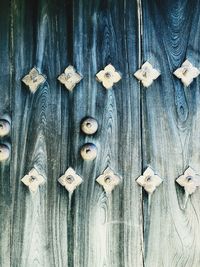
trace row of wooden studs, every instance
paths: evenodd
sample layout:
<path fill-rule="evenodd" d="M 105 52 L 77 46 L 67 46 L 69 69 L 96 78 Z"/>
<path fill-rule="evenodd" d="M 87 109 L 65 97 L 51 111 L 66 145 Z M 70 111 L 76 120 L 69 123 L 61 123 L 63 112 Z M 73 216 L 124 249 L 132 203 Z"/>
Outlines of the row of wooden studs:
<path fill-rule="evenodd" d="M 120 81 L 122 77 L 120 73 L 109 63 L 103 70 L 99 71 L 96 75 L 97 80 L 103 84 L 104 88 L 109 89 L 113 87 L 113 85 Z M 153 82 L 155 80 L 161 75 L 160 71 L 156 70 L 147 60 L 141 67 L 141 69 L 137 70 L 133 75 L 140 81 L 141 81 L 144 87 L 149 87 Z M 189 60 L 185 60 L 179 69 L 174 70 L 174 75 L 180 79 L 185 86 L 189 86 L 195 77 L 196 78 L 200 73 L 200 70 L 192 65 L 192 64 Z M 70 91 L 72 91 L 76 85 L 83 79 L 83 76 L 78 73 L 73 66 L 69 65 L 65 70 L 57 79 Z M 37 68 L 33 68 L 22 80 L 29 88 L 32 93 L 35 93 L 38 88 L 42 84 L 46 81 L 46 77 L 37 70 Z"/>
<path fill-rule="evenodd" d="M 184 188 L 187 195 L 194 193 L 197 187 L 200 186 L 200 176 L 189 166 L 185 171 L 183 175 L 179 176 L 175 181 Z M 144 190 L 150 194 L 152 194 L 158 186 L 162 183 L 162 179 L 156 174 L 153 169 L 149 166 L 144 172 L 141 176 L 136 179 L 137 183 L 144 188 Z M 111 192 L 123 179 L 117 174 L 108 166 L 103 172 L 96 180 L 104 189 L 107 194 L 111 193 Z M 61 185 L 65 187 L 68 192 L 71 193 L 84 181 L 76 172 L 73 168 L 69 167 L 66 171 L 58 180 Z M 38 189 L 39 186 L 45 183 L 45 178 L 38 172 L 36 168 L 34 168 L 20 180 L 28 187 L 31 192 L 35 193 Z"/>
<path fill-rule="evenodd" d="M 192 194 L 200 184 L 200 175 L 196 172 L 189 166 L 184 173 L 184 174 L 177 178 L 177 183 L 184 187 L 186 194 Z M 148 193 L 152 194 L 158 186 L 162 183 L 162 179 L 156 174 L 154 172 L 152 168 L 148 167 L 144 173 L 136 180 L 138 184 L 142 186 Z M 97 179 L 97 182 L 102 185 L 106 193 L 110 193 L 114 188 L 117 185 L 122 181 L 121 177 L 115 173 L 112 169 L 108 167 Z M 67 169 L 64 175 L 59 178 L 59 182 L 70 192 L 72 193 L 76 187 L 84 181 L 71 167 Z M 22 178 L 22 182 L 27 185 L 32 192 L 36 192 L 39 185 L 44 183 L 45 181 L 44 177 L 34 168 L 29 172 L 30 173 Z M 96 120 L 92 117 L 88 117 L 83 120 L 81 124 L 81 129 L 85 134 L 90 135 L 95 134 L 98 128 L 98 124 Z M 95 145 L 88 143 L 83 146 L 81 150 L 81 155 L 84 160 L 93 160 L 97 154 L 97 150 Z M 11 125 L 10 119 L 7 115 L 5 118 L 0 118 L 0 138 L 4 137 L 10 133 Z M 0 147 L 0 161 L 4 161 L 8 159 L 10 155 L 9 145 L 1 144 Z"/>

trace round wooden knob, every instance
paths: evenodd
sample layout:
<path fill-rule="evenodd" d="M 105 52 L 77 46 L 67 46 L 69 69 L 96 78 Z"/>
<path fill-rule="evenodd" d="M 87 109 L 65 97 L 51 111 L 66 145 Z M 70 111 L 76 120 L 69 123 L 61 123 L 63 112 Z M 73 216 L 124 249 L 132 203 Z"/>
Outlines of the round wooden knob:
<path fill-rule="evenodd" d="M 92 160 L 96 158 L 97 154 L 97 148 L 94 144 L 90 143 L 86 144 L 81 148 L 81 155 L 84 160 Z"/>
<path fill-rule="evenodd" d="M 0 147 L 0 161 L 4 161 L 8 159 L 10 155 L 10 151 L 9 147 L 3 144 L 1 144 Z"/>
<path fill-rule="evenodd" d="M 86 134 L 91 135 L 95 133 L 96 133 L 97 129 L 98 129 L 98 125 L 97 121 L 93 118 L 91 117 L 86 118 L 82 123 L 81 126 L 82 131 Z"/>
<path fill-rule="evenodd" d="M 8 121 L 4 119 L 0 119 L 0 137 L 3 137 L 9 134 L 10 130 L 11 127 L 9 122 Z"/>

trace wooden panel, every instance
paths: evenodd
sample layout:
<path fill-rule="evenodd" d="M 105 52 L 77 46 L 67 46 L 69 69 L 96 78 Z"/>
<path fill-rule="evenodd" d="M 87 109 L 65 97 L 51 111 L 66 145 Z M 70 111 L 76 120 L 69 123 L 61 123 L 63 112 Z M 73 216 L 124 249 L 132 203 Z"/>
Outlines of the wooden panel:
<path fill-rule="evenodd" d="M 10 70 L 11 70 L 9 49 L 10 43 L 9 39 L 10 27 L 10 22 L 9 18 L 10 6 L 9 1 L 0 1 L 0 39 L 1 40 L 0 47 L 0 74 L 0 117 L 4 119 L 4 116 L 11 116 L 10 111 Z M 0 266 L 4 267 L 10 265 L 10 235 L 11 203 L 11 197 L 10 174 L 10 160 L 4 162 L 0 162 L 0 225 Z M 10 143 L 10 139 L 9 136 L 4 136 L 6 137 L 0 138 L 0 143 Z"/>
<path fill-rule="evenodd" d="M 143 61 L 147 60 L 158 69 L 161 71 L 161 76 L 152 86 L 147 89 L 143 89 L 142 105 L 143 105 L 143 157 L 144 168 L 149 164 L 164 180 L 163 184 L 158 188 L 149 201 L 148 197 L 144 193 L 144 224 L 145 258 L 144 262 L 145 266 L 185 266 L 190 267 L 199 266 L 200 255 L 199 238 L 198 239 L 200 229 L 199 220 L 199 190 L 189 198 L 186 208 L 184 208 L 184 202 L 185 198 L 184 191 L 175 183 L 175 179 L 185 171 L 189 164 L 199 172 L 199 160 L 200 132 L 198 126 L 200 122 L 199 110 L 199 78 L 194 81 L 190 87 L 184 88 L 183 84 L 172 74 L 175 69 L 181 65 L 187 57 L 195 66 L 199 67 L 199 34 L 196 30 L 199 26 L 199 1 L 164 1 L 143 0 Z"/>
<path fill-rule="evenodd" d="M 12 81 L 12 96 L 13 122 L 12 140 L 14 149 L 12 162 L 11 177 L 13 184 L 13 205 L 11 266 L 138 266 L 142 266 L 142 207 L 141 188 L 135 183 L 135 179 L 141 173 L 140 129 L 140 90 L 137 82 L 131 75 L 138 67 L 138 28 L 136 3 L 120 1 L 116 4 L 112 1 L 37 1 L 31 4 L 25 1 L 13 0 L 11 17 L 12 21 L 12 29 L 11 33 L 13 66 Z M 110 62 L 123 74 L 123 79 L 111 91 L 106 91 L 95 79 L 95 74 Z M 123 182 L 110 196 L 106 196 L 103 190 L 95 181 L 108 164 L 123 177 Z M 70 94 L 56 79 L 68 64 L 72 64 L 85 78 Z M 70 165 L 83 177 L 84 182 L 71 197 L 57 180 Z M 35 65 L 43 74 L 47 75 L 47 81 L 33 96 L 21 82 L 21 79 Z M 32 167 L 36 167 L 45 176 L 46 182 L 33 197 L 20 180 Z M 95 117 L 99 123 L 99 132 L 93 137 L 86 137 L 80 131 L 80 122 L 86 114 Z M 92 162 L 83 162 L 79 152 L 81 145 L 88 141 L 93 142 L 98 146 L 98 158 Z M 122 11 L 127 16 L 121 16 Z"/>
<path fill-rule="evenodd" d="M 200 131 L 198 126 L 200 122 L 200 107 L 199 77 L 189 88 L 184 88 L 182 84 L 172 73 L 187 57 L 196 67 L 200 68 L 199 43 L 200 36 L 196 29 L 200 26 L 199 14 L 200 10 L 199 0 L 189 1 L 177 1 L 142 0 L 143 32 L 140 36 L 140 1 L 112 0 L 95 1 L 79 0 L 72 1 L 56 0 L 27 1 L 14 0 L 0 3 L 0 55 L 1 65 L 0 88 L 0 115 L 12 113 L 12 136 L 0 141 L 12 142 L 12 159 L 0 165 L 0 214 L 1 218 L 0 225 L 0 266 L 17 266 L 21 267 L 44 266 L 93 266 L 149 266 L 181 266 L 194 267 L 199 266 L 200 258 L 199 231 L 199 190 L 189 198 L 186 207 L 184 191 L 174 181 L 189 165 L 199 172 Z M 150 199 L 134 181 L 148 165 L 149 165 L 165 180 L 157 190 Z M 143 89 L 132 75 L 140 66 L 142 56 L 143 63 L 147 60 L 157 69 L 161 70 L 161 75 L 149 89 Z M 122 80 L 109 91 L 95 80 L 95 74 L 109 63 L 113 64 L 122 75 Z M 110 195 L 106 195 L 101 186 L 95 181 L 108 165 L 123 177 L 123 182 Z M 85 77 L 71 94 L 58 82 L 57 78 L 70 63 Z M 72 196 L 56 181 L 71 165 L 84 180 Z M 33 95 L 20 80 L 35 65 L 47 78 L 47 82 Z M 31 194 L 20 179 L 34 167 L 45 177 L 46 182 L 35 195 Z M 99 130 L 94 136 L 86 137 L 80 130 L 80 122 L 86 116 L 94 116 L 99 124 Z M 80 147 L 87 142 L 94 142 L 98 149 L 97 159 L 91 162 L 83 161 L 80 156 Z M 142 36 L 142 48 L 140 42 Z"/>
<path fill-rule="evenodd" d="M 43 3 L 20 1 L 12 1 L 12 10 L 11 14 L 12 26 L 12 31 L 11 36 L 13 44 L 12 45 L 13 72 L 12 81 L 12 99 L 13 121 L 12 136 L 13 152 L 11 172 L 11 178 L 13 186 L 13 205 L 12 238 L 11 266 L 18 266 L 22 267 L 33 266 L 52 266 L 49 262 L 47 235 L 47 183 L 41 187 L 39 191 L 35 194 L 31 194 L 26 186 L 22 184 L 21 179 L 27 173 L 34 167 L 47 179 L 48 175 L 47 160 L 47 122 L 49 91 L 47 82 L 34 94 L 31 94 L 28 88 L 20 81 L 34 65 L 44 74 L 43 59 L 45 56 L 45 36 L 47 29 L 46 5 Z"/>
<path fill-rule="evenodd" d="M 73 151 L 70 140 L 73 130 L 71 114 L 73 107 L 73 103 L 72 96 L 63 85 L 60 84 L 57 78 L 64 70 L 70 62 L 72 52 L 71 49 L 71 45 L 74 40 L 71 40 L 72 32 L 71 26 L 73 22 L 71 1 L 56 0 L 54 1 L 49 0 L 47 3 L 46 15 L 48 19 L 48 29 L 46 33 L 46 40 L 44 64 L 48 78 L 49 90 L 50 96 L 48 106 L 49 106 L 47 120 L 48 125 L 47 129 L 48 139 L 47 151 L 48 165 L 48 198 L 47 202 L 48 210 L 47 219 L 46 223 L 48 228 L 48 247 L 50 262 L 50 266 L 56 266 L 60 267 L 65 266 L 71 266 L 72 259 L 71 244 L 71 240 L 70 238 L 73 232 L 70 215 L 70 203 L 68 197 L 68 192 L 59 184 L 57 180 L 65 171 L 68 167 L 68 161 L 66 157 L 72 158 L 71 157 Z"/>
<path fill-rule="evenodd" d="M 141 189 L 133 182 L 140 172 L 140 163 L 138 159 L 140 155 L 140 122 L 139 97 L 140 91 L 136 81 L 132 77 L 132 73 L 137 67 L 137 10 L 136 3 L 126 4 L 119 0 L 117 4 L 112 1 L 74 1 L 73 8 L 73 56 L 72 63 L 84 77 L 83 81 L 77 87 L 71 97 L 70 105 L 63 115 L 65 119 L 69 116 L 70 136 L 63 127 L 62 134 L 63 142 L 62 147 L 67 147 L 66 140 L 68 140 L 68 152 L 63 152 L 61 162 L 63 170 L 71 164 L 83 178 L 85 182 L 78 188 L 70 201 L 69 222 L 72 227 L 69 237 L 69 250 L 72 254 L 69 266 L 142 266 L 142 234 Z M 114 190 L 111 196 L 107 197 L 95 180 L 103 171 L 108 164 L 123 177 L 123 184 Z M 110 62 L 122 73 L 123 79 L 112 90 L 106 91 L 95 79 L 95 74 Z M 80 122 L 84 116 L 93 116 L 99 121 L 99 132 L 92 137 L 87 137 L 80 133 Z M 84 162 L 79 155 L 79 148 L 86 142 L 94 142 L 98 148 L 98 158 L 92 162 Z M 126 13 L 126 18 L 119 14 Z"/>

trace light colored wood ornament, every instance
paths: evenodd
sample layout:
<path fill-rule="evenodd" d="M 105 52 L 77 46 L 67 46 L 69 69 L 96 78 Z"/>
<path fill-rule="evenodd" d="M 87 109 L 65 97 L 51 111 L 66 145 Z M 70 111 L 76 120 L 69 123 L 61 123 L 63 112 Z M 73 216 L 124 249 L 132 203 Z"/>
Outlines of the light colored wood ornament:
<path fill-rule="evenodd" d="M 155 80 L 160 76 L 160 72 L 158 70 L 154 69 L 152 65 L 147 61 L 141 66 L 141 69 L 137 70 L 134 74 L 134 75 L 137 79 L 141 81 L 144 87 L 149 87 L 153 82 Z"/>
<path fill-rule="evenodd" d="M 114 67 L 110 64 L 104 68 L 104 70 L 99 71 L 96 75 L 98 81 L 101 82 L 106 89 L 111 89 L 115 83 L 119 82 L 121 80 L 121 76 L 120 73 L 116 71 Z"/>
<path fill-rule="evenodd" d="M 61 185 L 65 187 L 68 192 L 73 193 L 73 192 L 83 181 L 83 179 L 77 174 L 73 168 L 69 167 L 64 174 L 64 175 L 61 176 L 58 180 L 58 181 Z"/>
<path fill-rule="evenodd" d="M 142 175 L 136 179 L 136 182 L 141 186 L 145 189 L 144 190 L 150 194 L 152 194 L 158 186 L 162 183 L 162 179 L 157 175 L 156 175 L 151 167 L 148 167 Z"/>
<path fill-rule="evenodd" d="M 185 60 L 181 66 L 181 67 L 174 71 L 174 75 L 178 78 L 181 79 L 182 82 L 186 87 L 190 85 L 193 81 L 193 79 L 197 77 L 200 73 L 199 69 L 198 69 L 192 65 L 192 64 L 189 60 Z"/>
<path fill-rule="evenodd" d="M 24 176 L 21 180 L 29 189 L 32 193 L 36 193 L 38 189 L 39 186 L 45 183 L 45 181 L 44 177 L 40 174 L 39 173 L 34 167 L 28 174 Z"/>
<path fill-rule="evenodd" d="M 98 124 L 96 120 L 94 118 L 90 117 L 89 117 L 85 119 L 84 120 L 81 125 L 81 128 L 82 132 L 88 135 L 91 135 L 97 132 L 98 128 Z"/>
<path fill-rule="evenodd" d="M 3 144 L 0 144 L 0 161 L 6 161 L 10 156 L 10 149 L 7 145 Z"/>
<path fill-rule="evenodd" d="M 0 137 L 3 137 L 9 134 L 10 132 L 11 127 L 10 123 L 6 120 L 4 119 L 0 119 Z"/>
<path fill-rule="evenodd" d="M 74 67 L 70 65 L 65 69 L 64 73 L 61 74 L 58 78 L 58 79 L 61 83 L 65 85 L 66 88 L 70 91 L 72 91 L 76 85 L 77 84 L 84 78 L 77 72 L 76 71 Z"/>
<path fill-rule="evenodd" d="M 107 167 L 104 171 L 102 175 L 99 176 L 96 180 L 104 189 L 106 193 L 111 193 L 114 188 L 122 181 L 122 179 L 119 175 L 115 174 L 115 172 L 109 167 Z"/>
<path fill-rule="evenodd" d="M 86 143 L 88 144 L 84 144 L 83 147 L 82 147 L 80 152 L 83 159 L 86 160 L 94 160 L 97 156 L 97 149 L 96 145 L 95 145 L 91 143 Z"/>
<path fill-rule="evenodd" d="M 32 93 L 35 93 L 37 89 L 38 89 L 40 85 L 44 83 L 46 81 L 46 77 L 44 75 L 40 74 L 38 70 L 35 68 L 34 68 L 30 70 L 29 74 L 26 75 L 22 80 L 29 88 Z"/>
<path fill-rule="evenodd" d="M 188 167 L 185 171 L 183 175 L 179 176 L 176 180 L 176 181 L 180 186 L 184 187 L 186 193 L 190 195 L 191 194 L 193 194 L 200 185 L 200 175 L 195 172 L 191 167 Z"/>

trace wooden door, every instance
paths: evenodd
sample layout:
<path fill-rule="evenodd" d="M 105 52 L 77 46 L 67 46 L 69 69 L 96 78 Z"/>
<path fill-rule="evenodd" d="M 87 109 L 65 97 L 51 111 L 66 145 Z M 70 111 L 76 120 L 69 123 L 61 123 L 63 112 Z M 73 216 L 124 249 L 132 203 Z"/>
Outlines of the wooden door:
<path fill-rule="evenodd" d="M 16 0 L 1 0 L 0 6 L 0 125 L 7 134 L 1 136 L 0 158 L 7 154 L 0 164 L 0 266 L 5 267 L 73 267 L 200 267 L 200 201 L 198 185 L 200 140 L 200 114 L 199 77 L 195 77 L 189 86 L 185 86 L 173 73 L 187 58 L 198 70 L 200 67 L 199 34 L 200 20 L 200 0 L 169 0 L 164 2 L 159 0 L 38 0 L 34 1 Z M 148 192 L 136 182 L 149 165 L 163 181 L 152 194 Z M 95 75 L 109 64 L 113 65 L 122 78 L 107 90 Z M 147 61 L 161 74 L 147 87 L 133 75 Z M 58 180 L 71 166 L 83 182 L 70 193 Z M 108 193 L 96 180 L 108 166 L 121 181 Z M 70 92 L 58 78 L 70 64 L 82 78 Z M 195 170 L 196 175 L 190 182 L 197 187 L 194 193 L 187 195 L 187 187 L 180 186 L 175 180 L 189 167 Z M 45 79 L 33 93 L 23 79 L 33 67 L 38 71 L 41 79 Z M 44 182 L 33 192 L 21 181 L 33 168 Z M 86 117 L 92 117 L 98 122 L 98 131 L 90 136 L 81 130 L 81 124 Z M 98 151 L 94 160 L 85 160 L 80 153 L 81 148 L 88 143 Z"/>

